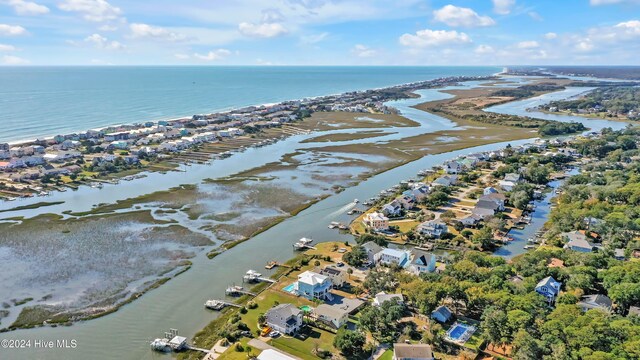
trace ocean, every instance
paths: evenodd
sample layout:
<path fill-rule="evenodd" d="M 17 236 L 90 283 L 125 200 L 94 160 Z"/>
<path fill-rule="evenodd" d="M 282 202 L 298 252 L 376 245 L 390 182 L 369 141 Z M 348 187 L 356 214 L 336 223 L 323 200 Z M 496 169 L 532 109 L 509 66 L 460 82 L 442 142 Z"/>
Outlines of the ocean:
<path fill-rule="evenodd" d="M 169 67 L 155 66 L 151 67 L 0 67 L 0 143 L 34 139 L 119 124 L 163 120 L 254 105 L 382 87 L 449 76 L 482 76 L 497 73 L 502 68 L 494 67 L 322 67 L 300 66 L 232 66 L 199 67 L 177 66 Z"/>

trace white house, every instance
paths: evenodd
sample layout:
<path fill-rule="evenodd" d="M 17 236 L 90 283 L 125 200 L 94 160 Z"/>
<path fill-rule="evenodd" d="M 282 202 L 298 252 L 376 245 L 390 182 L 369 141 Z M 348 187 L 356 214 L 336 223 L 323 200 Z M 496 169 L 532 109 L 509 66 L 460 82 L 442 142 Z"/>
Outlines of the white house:
<path fill-rule="evenodd" d="M 404 303 L 404 299 L 402 294 L 388 294 L 384 291 L 377 294 L 376 295 L 372 303 L 373 306 L 380 306 L 387 301 L 391 301 L 394 300 L 399 303 Z"/>
<path fill-rule="evenodd" d="M 409 256 L 407 251 L 386 248 L 381 251 L 379 255 L 380 259 L 379 258 L 379 263 L 385 265 L 397 265 L 404 268 L 407 264 Z"/>
<path fill-rule="evenodd" d="M 448 227 L 443 221 L 439 219 L 434 220 L 426 221 L 418 225 L 417 229 L 421 234 L 435 238 L 440 238 L 444 234 L 448 233 Z"/>

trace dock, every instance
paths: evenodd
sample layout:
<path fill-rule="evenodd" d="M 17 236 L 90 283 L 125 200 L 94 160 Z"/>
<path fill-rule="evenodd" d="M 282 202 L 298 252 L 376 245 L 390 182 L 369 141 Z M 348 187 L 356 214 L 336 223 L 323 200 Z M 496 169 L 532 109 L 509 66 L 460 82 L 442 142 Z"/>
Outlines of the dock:
<path fill-rule="evenodd" d="M 265 269 L 269 269 L 268 270 L 272 269 L 276 267 L 283 267 L 288 268 L 292 267 L 283 263 L 280 263 L 276 261 L 271 261 L 265 265 Z"/>
<path fill-rule="evenodd" d="M 229 286 L 226 290 L 226 295 L 235 296 L 241 295 L 245 295 L 256 296 L 256 294 L 252 292 L 246 290 L 245 291 L 243 287 L 234 285 L 233 286 Z"/>
<path fill-rule="evenodd" d="M 213 299 L 205 302 L 204 306 L 209 309 L 219 311 L 223 310 L 226 306 L 231 307 L 242 308 L 242 305 L 240 305 L 235 303 L 217 299 Z"/>
<path fill-rule="evenodd" d="M 199 351 L 208 354 L 211 352 L 207 349 L 198 348 L 192 345 L 188 344 L 186 338 L 178 335 L 178 331 L 175 329 L 170 329 L 169 331 L 164 333 L 164 337 L 154 339 L 150 344 L 152 350 L 160 352 L 178 352 L 188 350 Z"/>
<path fill-rule="evenodd" d="M 253 270 L 248 270 L 244 276 L 243 277 L 243 282 L 255 283 L 258 282 L 264 282 L 275 283 L 276 281 L 272 279 L 264 277 L 259 273 Z"/>

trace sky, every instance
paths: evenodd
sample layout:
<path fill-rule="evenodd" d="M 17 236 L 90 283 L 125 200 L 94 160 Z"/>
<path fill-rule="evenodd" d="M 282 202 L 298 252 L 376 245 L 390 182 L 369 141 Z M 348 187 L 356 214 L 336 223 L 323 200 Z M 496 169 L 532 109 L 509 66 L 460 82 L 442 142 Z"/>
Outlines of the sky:
<path fill-rule="evenodd" d="M 0 0 L 0 64 L 5 65 L 426 65 L 640 65 L 640 0 L 289 0 Z"/>

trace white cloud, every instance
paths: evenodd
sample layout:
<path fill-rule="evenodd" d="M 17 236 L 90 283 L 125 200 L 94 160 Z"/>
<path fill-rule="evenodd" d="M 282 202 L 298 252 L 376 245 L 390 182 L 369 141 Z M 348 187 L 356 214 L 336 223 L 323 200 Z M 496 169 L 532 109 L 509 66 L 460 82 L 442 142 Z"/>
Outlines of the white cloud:
<path fill-rule="evenodd" d="M 0 24 L 0 36 L 14 36 L 23 35 L 27 33 L 26 29 L 25 28 L 21 26 L 4 24 Z"/>
<path fill-rule="evenodd" d="M 358 57 L 365 58 L 369 58 L 375 56 L 378 52 L 374 49 L 373 49 L 361 44 L 357 44 L 351 49 L 351 53 Z"/>
<path fill-rule="evenodd" d="M 494 20 L 491 17 L 478 15 L 475 11 L 469 8 L 458 7 L 453 5 L 447 5 L 442 8 L 434 11 L 433 13 L 435 21 L 441 22 L 453 27 L 481 27 L 492 26 L 496 24 Z"/>
<path fill-rule="evenodd" d="M 11 45 L 1 44 L 0 45 L 0 52 L 6 52 L 15 51 L 16 49 L 15 47 Z"/>
<path fill-rule="evenodd" d="M 615 24 L 615 28 L 622 31 L 625 35 L 636 36 L 640 36 L 640 21 L 636 20 L 630 20 L 632 21 L 623 22 L 616 25 Z"/>
<path fill-rule="evenodd" d="M 551 40 L 558 38 L 558 34 L 553 32 L 548 32 L 550 33 L 546 33 L 544 36 L 546 39 Z"/>
<path fill-rule="evenodd" d="M 590 39 L 584 39 L 576 44 L 575 49 L 580 52 L 589 52 L 594 49 L 594 46 Z"/>
<path fill-rule="evenodd" d="M 25 65 L 30 63 L 30 61 L 26 60 L 26 59 L 15 56 L 10 55 L 6 55 L 2 57 L 2 62 L 6 65 Z"/>
<path fill-rule="evenodd" d="M 214 61 L 221 60 L 231 55 L 231 51 L 230 51 L 226 49 L 218 49 L 216 50 L 210 51 L 206 54 L 202 55 L 204 54 L 195 53 L 194 56 L 197 59 L 205 61 Z"/>
<path fill-rule="evenodd" d="M 114 25 L 110 25 L 106 24 L 99 27 L 98 30 L 103 31 L 110 32 L 119 30 L 118 29 L 118 27 Z"/>
<path fill-rule="evenodd" d="M 493 0 L 494 8 L 494 12 L 501 15 L 507 15 L 511 13 L 512 9 L 516 2 L 515 0 Z"/>
<path fill-rule="evenodd" d="M 520 42 L 515 46 L 520 49 L 534 49 L 540 47 L 540 44 L 536 41 L 522 41 L 524 42 Z"/>
<path fill-rule="evenodd" d="M 311 44 L 315 44 L 323 41 L 329 36 L 329 32 L 323 32 L 323 33 L 307 35 L 304 35 L 300 37 L 300 41 L 301 43 L 310 45 Z"/>
<path fill-rule="evenodd" d="M 76 12 L 82 14 L 83 18 L 89 21 L 98 22 L 113 20 L 119 18 L 122 13 L 121 9 L 110 4 L 105 0 L 65 0 L 57 6 L 62 10 L 70 12 Z"/>
<path fill-rule="evenodd" d="M 93 44 L 97 48 L 111 50 L 121 50 L 126 47 L 118 41 L 110 41 L 106 38 L 100 35 L 101 34 L 94 33 L 83 40 L 87 43 Z"/>
<path fill-rule="evenodd" d="M 133 38 L 144 38 L 157 40 L 162 41 L 175 42 L 182 41 L 186 40 L 186 36 L 182 34 L 170 31 L 164 28 L 141 23 L 134 23 L 130 24 L 131 36 Z"/>
<path fill-rule="evenodd" d="M 282 24 L 278 23 L 264 23 L 258 24 L 243 22 L 239 24 L 238 28 L 241 34 L 251 37 L 266 38 L 270 38 L 280 36 L 288 33 L 288 30 Z"/>
<path fill-rule="evenodd" d="M 399 39 L 401 45 L 409 47 L 425 47 L 446 45 L 471 43 L 472 41 L 470 37 L 466 33 L 454 31 L 424 29 L 418 31 L 414 34 L 403 34 Z"/>
<path fill-rule="evenodd" d="M 602 5 L 620 4 L 624 3 L 639 4 L 640 0 L 590 0 L 590 4 L 595 6 Z"/>
<path fill-rule="evenodd" d="M 38 4 L 33 2 L 22 0 L 5 0 L 0 2 L 13 7 L 14 11 L 19 15 L 39 15 L 49 13 L 49 8 L 43 5 Z"/>
<path fill-rule="evenodd" d="M 473 51 L 477 54 L 481 55 L 494 53 L 495 52 L 494 48 L 488 45 L 480 45 Z"/>
<path fill-rule="evenodd" d="M 538 13 L 534 11 L 531 11 L 527 13 L 528 16 L 534 20 L 539 21 L 544 21 L 544 18 Z"/>
<path fill-rule="evenodd" d="M 178 53 L 173 55 L 177 59 L 181 60 L 185 60 L 190 59 L 190 56 L 187 54 Z"/>

